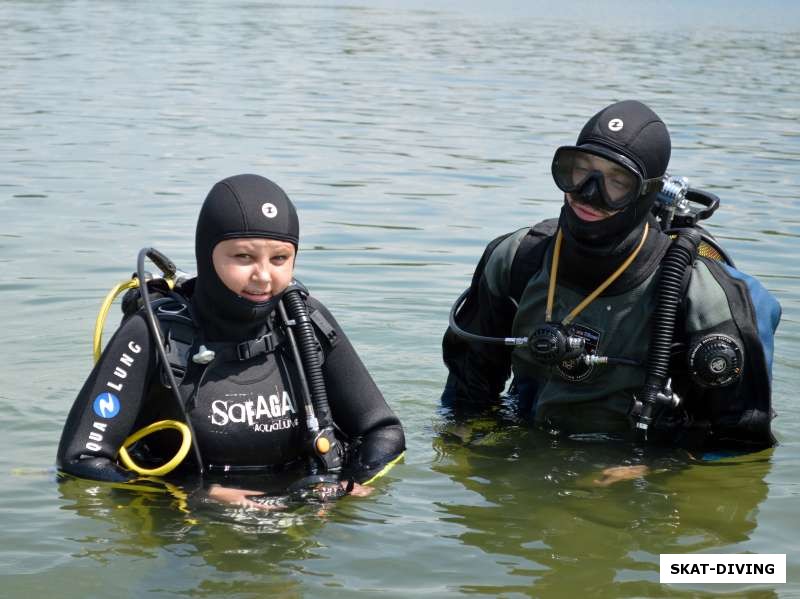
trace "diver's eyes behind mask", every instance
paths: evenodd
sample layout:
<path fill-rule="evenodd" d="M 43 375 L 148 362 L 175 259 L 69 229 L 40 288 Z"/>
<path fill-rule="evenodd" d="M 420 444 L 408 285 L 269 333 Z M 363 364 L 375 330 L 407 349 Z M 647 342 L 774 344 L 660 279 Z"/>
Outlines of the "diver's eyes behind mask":
<path fill-rule="evenodd" d="M 605 205 L 612 210 L 624 209 L 639 197 L 661 188 L 662 178 L 644 179 L 632 162 L 620 155 L 614 159 L 576 147 L 564 146 L 556 151 L 551 168 L 552 174 L 558 187 L 565 192 L 580 192 L 585 185 L 594 183 L 598 189 Z"/>

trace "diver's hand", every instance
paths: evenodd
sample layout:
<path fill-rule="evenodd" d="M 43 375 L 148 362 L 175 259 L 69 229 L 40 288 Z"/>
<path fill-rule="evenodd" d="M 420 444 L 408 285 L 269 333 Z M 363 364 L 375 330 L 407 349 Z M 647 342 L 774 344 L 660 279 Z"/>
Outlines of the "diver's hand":
<path fill-rule="evenodd" d="M 362 485 L 358 483 L 353 483 L 353 487 L 348 494 L 357 497 L 366 497 L 375 491 L 373 487 L 371 487 Z M 341 481 L 340 483 L 343 489 L 346 491 L 348 485 L 347 481 Z"/>
<path fill-rule="evenodd" d="M 605 487 L 620 481 L 630 480 L 644 477 L 649 472 L 649 468 L 644 465 L 637 465 L 635 466 L 619 466 L 606 468 L 602 472 L 602 477 L 593 481 L 595 485 L 601 486 Z"/>
<path fill-rule="evenodd" d="M 280 509 L 284 506 L 253 501 L 250 497 L 263 495 L 264 493 L 259 491 L 226 487 L 221 486 L 213 483 L 208 490 L 208 497 L 216 501 L 241 507 L 265 510 L 269 510 Z"/>

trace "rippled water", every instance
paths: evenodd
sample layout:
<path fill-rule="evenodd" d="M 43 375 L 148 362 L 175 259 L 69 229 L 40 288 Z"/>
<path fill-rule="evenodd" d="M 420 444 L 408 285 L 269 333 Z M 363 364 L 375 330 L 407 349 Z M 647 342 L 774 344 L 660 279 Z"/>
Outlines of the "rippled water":
<path fill-rule="evenodd" d="M 172 596 L 235 597 L 316 595 L 449 596 L 694 596 L 727 592 L 750 596 L 800 595 L 797 468 L 800 463 L 800 415 L 794 399 L 800 379 L 800 269 L 796 261 L 800 232 L 799 9 L 790 2 L 655 5 L 514 3 L 317 4 L 16 2 L 0 3 L 0 273 L 2 476 L 0 562 L 4 596 Z M 593 482 L 603 468 L 640 459 L 629 450 L 590 442 L 559 443 L 514 424 L 499 430 L 492 419 L 456 427 L 437 410 L 444 375 L 438 348 L 450 304 L 465 285 L 484 244 L 497 235 L 555 214 L 560 204 L 548 170 L 554 146 L 571 142 L 587 117 L 609 102 L 629 97 L 648 101 L 671 127 L 674 148 L 671 170 L 722 196 L 724 206 L 709 225 L 744 270 L 758 276 L 783 303 L 784 315 L 776 346 L 774 398 L 780 447 L 754 456 L 699 466 L 671 453 L 650 459 L 656 473 L 642 480 L 598 488 Z M 64 417 L 90 366 L 90 337 L 97 308 L 108 287 L 130 275 L 140 246 L 155 245 L 189 271 L 193 268 L 193 228 L 200 202 L 215 180 L 238 172 L 259 172 L 280 182 L 300 208 L 302 229 L 298 276 L 333 309 L 407 429 L 409 453 L 371 498 L 344 500 L 324 511 L 309 507 L 272 517 L 228 510 L 159 492 L 132 492 L 76 481 L 57 486 L 51 466 Z M 787 553 L 787 585 L 665 587 L 658 584 L 659 553 Z"/>

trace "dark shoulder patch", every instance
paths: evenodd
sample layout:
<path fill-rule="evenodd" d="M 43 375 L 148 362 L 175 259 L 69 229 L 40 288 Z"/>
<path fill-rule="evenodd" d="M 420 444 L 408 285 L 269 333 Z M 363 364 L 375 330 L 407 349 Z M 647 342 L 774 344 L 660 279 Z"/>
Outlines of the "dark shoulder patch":
<path fill-rule="evenodd" d="M 323 339 L 325 339 L 330 347 L 335 347 L 338 342 L 338 335 L 335 328 L 325 317 L 320 310 L 311 308 L 309 314 L 309 316 L 313 324 L 320 334 Z"/>
<path fill-rule="evenodd" d="M 558 226 L 558 218 L 542 221 L 533 226 L 523 238 L 514 257 L 511 268 L 511 278 L 510 289 L 511 297 L 518 303 L 525 288 L 531 277 L 541 269 L 542 262 L 550 240 L 556 233 Z"/>

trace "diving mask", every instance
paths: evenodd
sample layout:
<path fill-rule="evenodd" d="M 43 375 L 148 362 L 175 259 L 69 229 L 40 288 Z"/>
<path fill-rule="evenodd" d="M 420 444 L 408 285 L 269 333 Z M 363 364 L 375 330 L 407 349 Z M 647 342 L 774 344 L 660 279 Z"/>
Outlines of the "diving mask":
<path fill-rule="evenodd" d="M 559 188 L 590 204 L 599 204 L 612 211 L 622 210 L 642 196 L 660 189 L 662 185 L 662 178 L 645 179 L 634 162 L 622 155 L 611 152 L 599 146 L 587 145 L 581 147 L 563 146 L 557 149 L 551 167 L 553 178 Z"/>

